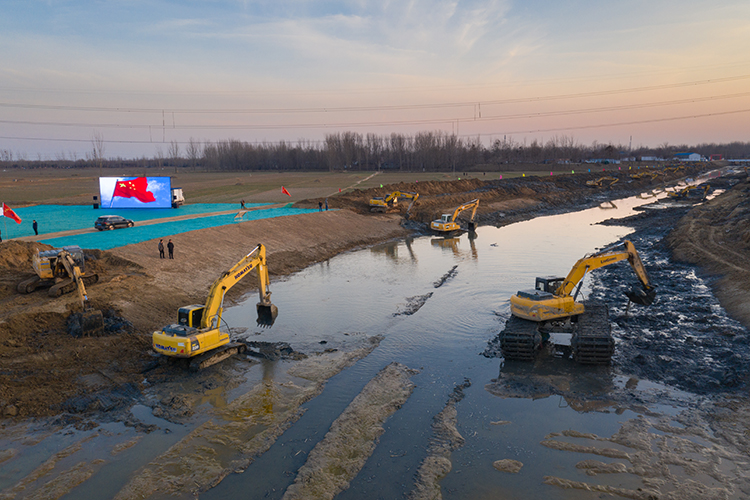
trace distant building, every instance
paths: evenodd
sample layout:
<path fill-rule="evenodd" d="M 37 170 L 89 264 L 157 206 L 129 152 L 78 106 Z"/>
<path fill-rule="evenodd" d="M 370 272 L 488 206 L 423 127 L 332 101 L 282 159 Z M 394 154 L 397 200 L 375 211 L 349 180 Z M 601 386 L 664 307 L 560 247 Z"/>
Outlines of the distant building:
<path fill-rule="evenodd" d="M 677 153 L 674 155 L 674 159 L 681 161 L 695 162 L 696 161 L 704 161 L 704 158 L 700 154 L 696 153 Z"/>
<path fill-rule="evenodd" d="M 640 156 L 640 161 L 648 161 L 663 162 L 667 160 L 665 159 L 660 157 L 654 156 L 642 156 L 641 158 Z"/>

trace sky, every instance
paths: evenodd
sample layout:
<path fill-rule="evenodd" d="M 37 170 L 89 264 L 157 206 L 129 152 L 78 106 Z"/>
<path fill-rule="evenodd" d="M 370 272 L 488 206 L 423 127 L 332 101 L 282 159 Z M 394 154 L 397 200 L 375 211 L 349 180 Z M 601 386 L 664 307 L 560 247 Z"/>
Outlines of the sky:
<path fill-rule="evenodd" d="M 98 138 L 106 158 L 169 157 L 176 147 L 183 157 L 190 140 L 197 144 L 233 139 L 249 142 L 319 143 L 328 134 L 346 131 L 384 135 L 439 131 L 489 144 L 496 139 L 521 143 L 559 141 L 652 147 L 750 141 L 750 3 L 746 0 L 632 0 L 625 2 L 602 0 L 397 0 L 272 0 L 248 1 L 214 0 L 179 1 L 163 0 L 3 0 L 0 4 L 0 159 L 80 159 L 92 156 Z"/>

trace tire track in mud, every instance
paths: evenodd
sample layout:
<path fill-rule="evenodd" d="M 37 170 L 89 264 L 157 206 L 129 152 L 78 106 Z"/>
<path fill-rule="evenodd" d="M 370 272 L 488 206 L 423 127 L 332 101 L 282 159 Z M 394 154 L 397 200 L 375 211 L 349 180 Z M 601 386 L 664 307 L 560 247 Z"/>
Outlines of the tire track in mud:
<path fill-rule="evenodd" d="M 307 499 L 331 499 L 340 492 L 348 488 L 351 480 L 356 477 L 376 447 L 379 436 L 385 432 L 383 423 L 404 404 L 414 390 L 415 385 L 410 381 L 410 377 L 420 372 L 395 362 L 382 369 L 363 389 L 335 421 L 326 435 L 311 451 L 305 464 L 300 468 L 293 484 L 286 491 L 282 499 L 288 500 Z"/>

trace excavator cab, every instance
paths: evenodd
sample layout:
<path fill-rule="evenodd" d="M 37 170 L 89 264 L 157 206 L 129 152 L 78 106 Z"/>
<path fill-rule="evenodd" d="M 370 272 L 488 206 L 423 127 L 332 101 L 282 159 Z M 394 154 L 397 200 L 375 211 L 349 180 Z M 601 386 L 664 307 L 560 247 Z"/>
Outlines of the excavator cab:
<path fill-rule="evenodd" d="M 536 282 L 535 289 L 541 291 L 547 292 L 553 294 L 559 289 L 562 285 L 564 281 L 564 277 L 550 276 L 545 277 L 537 277 Z"/>

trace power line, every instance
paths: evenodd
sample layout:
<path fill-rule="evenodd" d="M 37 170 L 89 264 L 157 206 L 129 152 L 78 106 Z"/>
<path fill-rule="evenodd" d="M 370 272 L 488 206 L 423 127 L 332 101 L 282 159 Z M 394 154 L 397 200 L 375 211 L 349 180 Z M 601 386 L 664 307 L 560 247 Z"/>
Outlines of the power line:
<path fill-rule="evenodd" d="M 750 96 L 750 92 L 739 93 L 684 99 L 646 103 L 552 111 L 532 113 L 522 113 L 502 115 L 476 115 L 471 118 L 456 118 L 452 117 L 444 118 L 358 122 L 304 123 L 271 125 L 267 124 L 239 124 L 217 125 L 195 124 L 178 125 L 174 123 L 168 128 L 178 130 L 251 130 L 274 129 L 317 128 L 413 125 L 443 123 L 448 121 L 457 122 L 483 122 L 585 114 L 629 110 L 712 101 L 723 99 L 730 99 Z M 0 123 L 20 125 L 96 128 L 131 129 L 150 129 L 160 126 L 157 124 L 131 124 L 64 122 L 20 120 L 0 120 Z M 163 119 L 161 129 L 165 127 Z"/>
<path fill-rule="evenodd" d="M 579 130 L 651 123 L 665 122 L 730 115 L 750 112 L 750 108 L 738 110 L 679 116 L 675 117 L 639 120 L 588 125 L 557 127 L 542 129 L 536 129 L 483 133 L 482 136 L 493 136 L 529 133 L 552 132 L 570 130 Z M 0 136 L 0 139 L 15 140 L 86 143 L 91 143 L 91 139 L 71 139 L 34 137 Z M 138 140 L 105 140 L 104 143 L 119 144 L 168 144 L 174 142 L 181 145 L 190 144 L 190 141 L 180 141 L 158 142 Z M 281 141 L 239 141 L 244 143 L 261 144 L 267 144 L 324 143 L 324 140 L 301 140 L 293 141 L 283 140 Z M 462 134 L 457 137 L 475 137 L 477 134 Z"/>
<path fill-rule="evenodd" d="M 76 106 L 0 102 L 0 107 L 22 109 L 38 109 L 54 111 L 108 112 L 115 113 L 161 113 L 196 114 L 273 114 L 296 113 L 325 113 L 342 112 L 435 109 L 474 106 L 478 104 L 491 105 L 500 105 L 584 98 L 662 90 L 729 82 L 750 79 L 750 75 L 741 75 L 731 77 L 678 83 L 598 91 L 542 96 L 493 100 L 478 100 L 442 103 L 395 105 L 298 108 L 247 108 L 243 109 L 211 108 L 180 108 L 158 107 L 154 108 L 136 107 Z"/>

